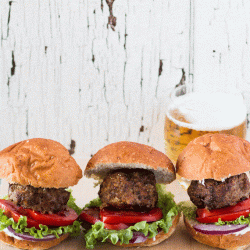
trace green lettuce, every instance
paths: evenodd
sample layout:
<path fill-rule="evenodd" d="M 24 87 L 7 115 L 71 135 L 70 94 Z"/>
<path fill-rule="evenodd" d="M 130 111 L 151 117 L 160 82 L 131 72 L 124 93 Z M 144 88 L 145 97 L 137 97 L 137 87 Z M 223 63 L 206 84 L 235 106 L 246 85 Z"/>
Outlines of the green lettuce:
<path fill-rule="evenodd" d="M 104 242 L 110 240 L 115 245 L 118 241 L 122 244 L 128 244 L 131 239 L 132 239 L 133 235 L 133 231 L 138 231 L 142 233 L 149 238 L 152 238 L 156 236 L 158 232 L 158 229 L 160 229 L 167 233 L 172 225 L 172 218 L 178 214 L 178 207 L 174 201 L 174 197 L 171 193 L 166 191 L 166 186 L 161 184 L 157 184 L 158 200 L 157 207 L 161 208 L 163 213 L 163 218 L 155 222 L 149 223 L 145 221 L 140 222 L 126 229 L 120 230 L 108 230 L 104 228 L 104 222 L 99 222 L 95 223 L 89 231 L 85 234 L 86 248 L 93 249 L 95 244 L 99 241 Z M 84 208 L 88 207 L 99 206 L 102 204 L 99 198 L 98 198 L 88 203 Z"/>
<path fill-rule="evenodd" d="M 68 233 L 72 236 L 78 236 L 80 232 L 80 224 L 82 224 L 78 221 L 74 221 L 72 225 L 56 227 L 54 228 L 49 228 L 48 226 L 39 224 L 40 229 L 36 229 L 35 227 L 29 228 L 27 228 L 27 217 L 25 216 L 20 216 L 20 217 L 17 223 L 12 219 L 14 218 L 9 218 L 5 215 L 4 214 L 4 210 L 0 209 L 0 232 L 9 226 L 12 226 L 16 233 L 28 233 L 35 238 L 39 238 L 40 239 L 47 235 L 53 234 L 54 235 L 59 239 L 59 235 Z M 77 208 L 77 206 L 74 201 L 74 199 L 70 193 L 70 198 L 68 203 L 67 205 L 73 209 Z M 79 211 L 81 210 L 78 206 Z"/>
<path fill-rule="evenodd" d="M 184 215 L 186 217 L 189 219 L 195 219 L 196 217 L 196 213 L 197 207 L 190 201 L 183 201 L 179 203 L 178 202 L 178 207 L 179 211 L 181 211 Z"/>
<path fill-rule="evenodd" d="M 221 221 L 220 217 L 218 221 L 218 222 L 215 223 L 215 225 L 224 225 L 237 224 L 235 225 L 239 224 L 243 225 L 244 224 L 249 224 L 250 226 L 250 213 L 248 217 L 241 216 L 235 220 L 233 221 Z"/>
<path fill-rule="evenodd" d="M 102 203 L 99 197 L 95 199 L 86 204 L 82 210 L 86 209 L 84 208 L 93 207 L 100 207 Z"/>
<path fill-rule="evenodd" d="M 197 207 L 190 201 L 179 202 L 178 207 L 179 211 L 183 212 L 184 216 L 188 218 L 189 219 L 196 219 L 196 213 Z M 249 224 L 250 226 L 250 213 L 248 217 L 241 216 L 235 220 L 231 221 L 222 221 L 219 217 L 218 222 L 215 222 L 214 224 L 219 226 L 222 225 L 227 225 L 236 224 L 234 225 L 241 224 Z"/>
<path fill-rule="evenodd" d="M 75 211 L 79 216 L 82 210 L 79 206 L 77 206 L 76 202 L 75 204 L 75 199 L 72 194 L 72 190 L 71 189 L 67 189 L 68 192 L 70 192 L 70 197 L 68 201 L 67 205 L 74 210 L 75 210 Z"/>

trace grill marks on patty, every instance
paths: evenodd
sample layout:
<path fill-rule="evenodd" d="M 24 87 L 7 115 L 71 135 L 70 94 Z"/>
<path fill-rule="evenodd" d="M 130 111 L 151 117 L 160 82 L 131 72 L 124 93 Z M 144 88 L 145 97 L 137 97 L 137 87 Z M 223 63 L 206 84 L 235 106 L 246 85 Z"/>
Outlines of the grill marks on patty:
<path fill-rule="evenodd" d="M 130 209 L 142 211 L 151 209 L 155 207 L 158 200 L 158 195 L 156 189 L 156 182 L 154 174 L 151 171 L 142 169 L 120 169 L 109 173 L 103 181 L 100 187 L 99 194 L 100 198 L 102 202 L 102 207 L 112 207 L 117 209 L 130 210 Z"/>
<path fill-rule="evenodd" d="M 250 183 L 247 175 L 244 173 L 239 175 L 230 177 L 223 181 L 217 181 L 213 179 L 204 179 L 204 185 L 197 181 L 192 181 L 188 189 L 188 195 L 190 196 L 190 200 L 199 208 L 206 208 L 210 210 L 212 209 L 216 209 L 229 206 L 234 206 L 239 202 L 248 198 L 250 194 Z"/>
<path fill-rule="evenodd" d="M 25 208 L 29 208 L 42 213 L 55 213 L 66 209 L 67 203 L 71 193 L 62 188 L 57 189 L 55 188 L 36 188 L 32 186 L 24 186 L 17 184 L 10 184 L 8 194 L 10 200 L 18 206 L 21 206 Z"/>

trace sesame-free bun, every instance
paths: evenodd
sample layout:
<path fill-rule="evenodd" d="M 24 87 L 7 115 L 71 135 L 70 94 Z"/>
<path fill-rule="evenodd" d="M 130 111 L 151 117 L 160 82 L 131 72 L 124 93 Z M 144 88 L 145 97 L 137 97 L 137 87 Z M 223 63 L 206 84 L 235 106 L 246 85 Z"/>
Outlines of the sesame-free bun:
<path fill-rule="evenodd" d="M 148 247 L 156 245 L 160 243 L 170 237 L 174 232 L 179 221 L 180 215 L 181 214 L 177 214 L 176 216 L 172 218 L 172 225 L 167 233 L 165 233 L 162 231 L 158 233 L 155 237 L 156 238 L 149 238 L 145 241 L 141 243 L 136 243 L 124 244 L 120 244 L 119 241 L 116 245 L 120 247 Z"/>
<path fill-rule="evenodd" d="M 19 240 L 13 237 L 9 236 L 2 231 L 0 233 L 0 240 L 6 244 L 20 249 L 27 249 L 38 250 L 47 249 L 57 245 L 69 236 L 69 234 L 64 234 L 58 238 L 48 241 L 33 241 L 23 240 Z"/>
<path fill-rule="evenodd" d="M 205 234 L 199 232 L 194 229 L 193 227 L 196 222 L 195 221 L 184 216 L 184 222 L 187 230 L 192 237 L 199 242 L 203 244 L 218 248 L 232 250 L 242 250 L 247 248 L 250 244 L 250 231 L 240 234 L 240 231 L 237 235 L 237 233 L 217 235 Z"/>
<path fill-rule="evenodd" d="M 25 140 L 12 145 L 1 151 L 0 152 L 0 178 L 6 179 L 10 183 L 16 183 L 22 185 L 32 185 L 33 187 L 56 188 L 65 188 L 71 186 L 76 185 L 82 176 L 82 171 L 76 162 L 65 147 L 58 142 L 49 139 L 35 138 L 33 139 Z"/>
<path fill-rule="evenodd" d="M 249 171 L 250 171 L 250 143 L 243 139 L 233 135 L 223 134 L 206 134 L 199 137 L 190 142 L 183 151 L 182 151 L 177 160 L 176 167 L 177 174 L 189 180 L 214 179 L 220 181 L 225 178 L 243 173 Z"/>
<path fill-rule="evenodd" d="M 155 175 L 157 183 L 170 183 L 176 178 L 174 165 L 166 155 L 152 147 L 143 144 L 132 142 L 122 141 L 110 144 L 101 149 L 91 158 L 86 167 L 84 174 L 89 178 L 91 177 L 95 179 L 103 179 L 109 171 L 117 169 L 126 168 L 131 168 L 129 169 L 138 168 L 152 170 Z"/>

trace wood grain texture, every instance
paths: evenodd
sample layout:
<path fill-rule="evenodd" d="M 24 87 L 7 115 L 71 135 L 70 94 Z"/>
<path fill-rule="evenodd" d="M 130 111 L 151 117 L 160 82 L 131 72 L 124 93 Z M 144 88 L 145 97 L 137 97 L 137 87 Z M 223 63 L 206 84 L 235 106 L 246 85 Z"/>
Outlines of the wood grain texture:
<path fill-rule="evenodd" d="M 250 76 L 249 72 L 250 66 L 249 55 L 250 57 L 249 42 L 250 36 L 249 32 L 250 24 L 250 2 L 246 1 L 234 1 L 227 0 L 223 1 L 195 1 L 194 11 L 195 15 L 194 20 L 195 26 L 194 47 L 195 45 L 194 68 L 194 79 L 197 89 L 210 89 L 212 84 L 214 89 L 224 89 L 236 86 L 246 91 L 250 91 Z"/>
<path fill-rule="evenodd" d="M 188 81 L 201 88 L 209 83 L 204 79 L 210 79 L 209 84 L 227 83 L 229 78 L 231 85 L 238 84 L 238 80 L 244 81 L 244 88 L 248 90 L 250 81 L 249 44 L 248 46 L 250 20 L 249 16 L 250 6 L 246 1 L 203 1 L 187 0 L 183 1 L 167 0 L 154 1 L 150 0 L 114 0 L 112 11 L 117 20 L 114 32 L 108 25 L 109 8 L 105 0 L 24 0 L 12 1 L 2 0 L 0 4 L 0 31 L 1 35 L 0 52 L 1 81 L 0 88 L 1 97 L 0 101 L 1 109 L 7 106 L 7 111 L 1 111 L 1 135 L 0 149 L 10 144 L 27 138 L 38 137 L 50 138 L 59 141 L 69 149 L 73 140 L 75 144 L 75 156 L 89 156 L 108 143 L 123 140 L 134 141 L 154 146 L 163 152 L 163 121 L 166 99 L 169 89 L 180 82 L 183 68 Z"/>

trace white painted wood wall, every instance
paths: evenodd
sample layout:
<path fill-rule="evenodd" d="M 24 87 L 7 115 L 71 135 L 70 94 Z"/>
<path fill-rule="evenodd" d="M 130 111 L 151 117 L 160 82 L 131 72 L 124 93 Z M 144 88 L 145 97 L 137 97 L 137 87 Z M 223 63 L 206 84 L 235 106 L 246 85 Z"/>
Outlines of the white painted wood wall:
<path fill-rule="evenodd" d="M 76 141 L 74 156 L 89 156 L 108 143 L 121 140 L 130 140 L 152 145 L 163 151 L 163 119 L 166 99 L 169 88 L 179 83 L 184 68 L 187 81 L 197 89 L 225 88 L 235 86 L 245 91 L 250 90 L 250 2 L 241 0 L 114 0 L 113 13 L 117 22 L 114 32 L 108 24 L 109 9 L 106 0 L 0 0 L 0 7 L 0 127 L 0 149 L 13 143 L 27 138 L 40 137 L 50 138 L 59 141 L 69 149 L 72 140 Z"/>

